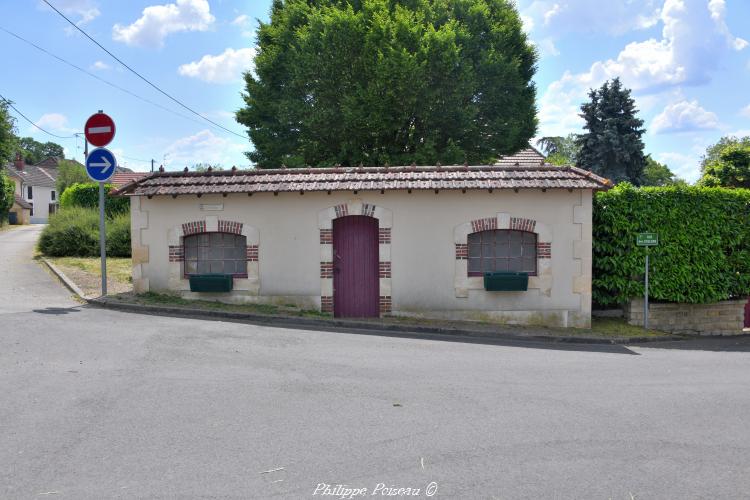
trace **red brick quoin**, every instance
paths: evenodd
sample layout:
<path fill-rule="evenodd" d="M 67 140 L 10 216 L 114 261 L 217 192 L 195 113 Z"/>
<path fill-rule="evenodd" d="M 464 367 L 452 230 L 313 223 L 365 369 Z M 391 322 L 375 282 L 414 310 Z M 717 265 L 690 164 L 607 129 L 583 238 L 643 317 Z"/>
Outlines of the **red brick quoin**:
<path fill-rule="evenodd" d="M 323 278 L 333 278 L 333 263 L 331 262 L 320 262 L 320 277 Z"/>
<path fill-rule="evenodd" d="M 248 245 L 246 248 L 246 259 L 247 261 L 256 262 L 258 261 L 258 245 Z"/>
<path fill-rule="evenodd" d="M 333 242 L 333 230 L 331 229 L 320 229 L 320 244 L 332 244 Z"/>
<path fill-rule="evenodd" d="M 392 305 L 391 296 L 379 296 L 379 309 L 381 314 L 390 313 L 392 309 Z"/>
<path fill-rule="evenodd" d="M 169 262 L 184 262 L 184 251 L 183 246 L 179 245 L 174 246 L 170 244 L 169 249 Z"/>
<path fill-rule="evenodd" d="M 321 308 L 322 312 L 331 313 L 333 313 L 333 297 L 331 296 L 322 296 L 321 299 Z"/>
<path fill-rule="evenodd" d="M 530 232 L 534 232 L 536 221 L 531 219 L 521 218 L 517 218 L 513 217 L 510 221 L 510 229 Z"/>
<path fill-rule="evenodd" d="M 468 244 L 455 243 L 455 256 L 456 260 L 464 260 L 468 259 Z"/>
<path fill-rule="evenodd" d="M 539 242 L 541 243 L 537 243 L 537 259 L 547 258 L 551 258 L 551 243 L 543 243 Z"/>
<path fill-rule="evenodd" d="M 391 276 L 391 262 L 379 262 L 379 277 L 382 278 L 390 278 Z"/>

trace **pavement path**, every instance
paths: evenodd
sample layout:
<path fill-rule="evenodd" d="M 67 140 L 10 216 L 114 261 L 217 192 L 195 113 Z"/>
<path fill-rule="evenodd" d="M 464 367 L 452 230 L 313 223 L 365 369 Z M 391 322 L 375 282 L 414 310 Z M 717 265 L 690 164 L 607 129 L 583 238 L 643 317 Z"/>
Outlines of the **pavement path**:
<path fill-rule="evenodd" d="M 566 345 L 527 342 L 469 343 L 289 329 L 239 323 L 141 315 L 74 305 L 17 252 L 26 252 L 29 242 L 5 245 L 8 234 L 0 234 L 3 259 L 17 262 L 11 279 L 25 281 L 25 271 L 41 289 L 5 283 L 0 290 L 0 301 L 14 304 L 0 311 L 0 499 L 196 498 L 341 498 L 313 494 L 321 483 L 368 489 L 368 498 L 378 485 L 422 489 L 435 482 L 437 499 L 639 499 L 746 498 L 750 489 L 750 347 L 746 338 L 658 344 L 641 347 Z M 27 294 L 24 299 L 10 299 L 7 293 Z M 31 238 L 32 232 L 9 237 Z"/>

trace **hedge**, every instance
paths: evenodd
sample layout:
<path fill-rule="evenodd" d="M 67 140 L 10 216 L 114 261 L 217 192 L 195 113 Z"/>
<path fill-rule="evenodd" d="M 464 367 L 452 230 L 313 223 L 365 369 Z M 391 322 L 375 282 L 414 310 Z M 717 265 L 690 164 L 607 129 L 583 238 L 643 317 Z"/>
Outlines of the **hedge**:
<path fill-rule="evenodd" d="M 99 221 L 98 210 L 90 208 L 70 207 L 51 216 L 40 237 L 38 247 L 44 255 L 56 257 L 66 256 L 81 257 L 96 257 L 100 256 L 99 239 Z M 107 255 L 111 257 L 129 257 L 131 253 L 130 230 L 130 214 L 119 214 L 106 220 Z"/>
<path fill-rule="evenodd" d="M 619 305 L 644 294 L 643 279 L 646 249 L 635 245 L 638 232 L 658 232 L 659 246 L 650 248 L 649 296 L 656 301 L 688 303 L 707 303 L 750 296 L 750 190 L 683 186 L 667 187 L 635 188 L 628 184 L 621 184 L 607 192 L 598 193 L 594 200 L 593 227 L 593 271 L 592 292 L 594 303 L 600 306 Z"/>
<path fill-rule="evenodd" d="M 94 208 L 98 209 L 99 195 L 99 188 L 98 183 L 75 183 L 67 188 L 62 194 L 60 198 L 60 206 L 63 210 L 73 207 Z M 110 197 L 108 193 L 115 187 L 110 184 L 105 184 L 105 211 L 108 217 L 114 216 L 118 214 L 129 212 L 130 202 L 127 197 Z"/>

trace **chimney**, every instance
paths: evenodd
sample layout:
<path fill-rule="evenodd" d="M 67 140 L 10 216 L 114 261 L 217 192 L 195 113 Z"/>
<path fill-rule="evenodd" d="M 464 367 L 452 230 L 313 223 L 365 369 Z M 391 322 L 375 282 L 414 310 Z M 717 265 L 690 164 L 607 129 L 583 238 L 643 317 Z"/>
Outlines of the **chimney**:
<path fill-rule="evenodd" d="M 23 171 L 25 165 L 25 161 L 21 153 L 17 151 L 16 156 L 16 157 L 14 161 L 14 167 L 19 171 Z"/>

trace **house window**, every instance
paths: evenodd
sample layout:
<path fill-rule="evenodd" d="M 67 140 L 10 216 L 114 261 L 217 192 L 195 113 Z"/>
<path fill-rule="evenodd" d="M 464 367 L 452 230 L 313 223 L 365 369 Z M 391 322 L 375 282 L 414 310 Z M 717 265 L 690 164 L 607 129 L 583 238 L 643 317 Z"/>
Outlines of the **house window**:
<path fill-rule="evenodd" d="M 56 195 L 54 190 L 52 190 L 51 193 L 51 201 L 55 201 Z"/>
<path fill-rule="evenodd" d="M 184 263 L 186 275 L 199 274 L 229 274 L 239 277 L 247 277 L 246 236 L 227 233 L 211 232 L 213 233 L 203 233 L 184 237 Z"/>
<path fill-rule="evenodd" d="M 33 198 L 33 193 L 32 186 L 27 186 L 27 198 L 28 200 L 32 200 Z"/>
<path fill-rule="evenodd" d="M 468 234 L 468 276 L 482 276 L 484 272 L 499 271 L 525 272 L 535 276 L 537 269 L 537 256 L 536 249 L 537 237 L 535 233 L 513 230 L 489 230 Z"/>

